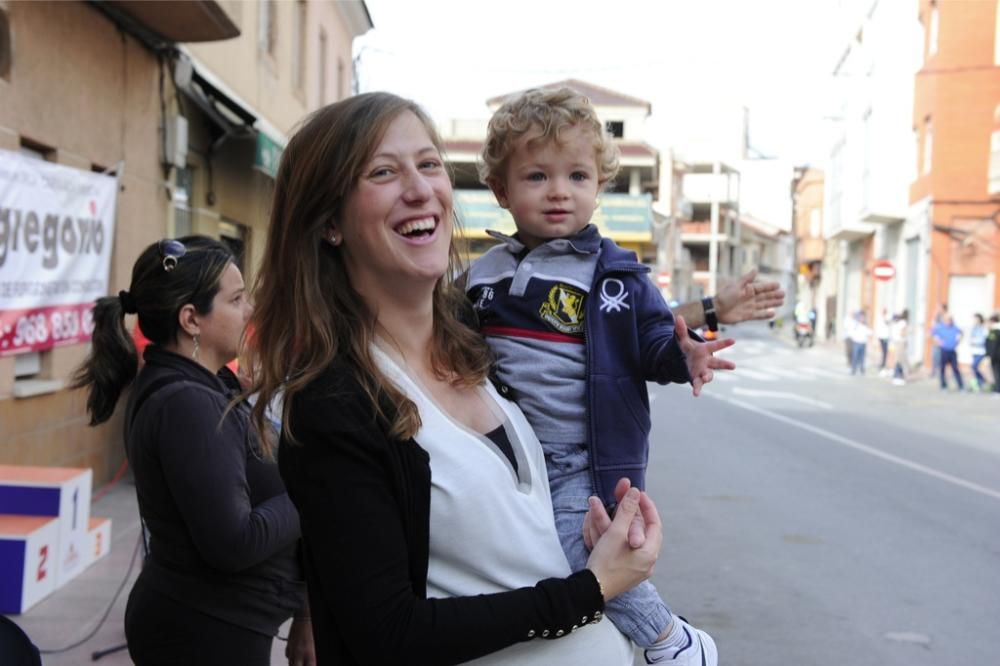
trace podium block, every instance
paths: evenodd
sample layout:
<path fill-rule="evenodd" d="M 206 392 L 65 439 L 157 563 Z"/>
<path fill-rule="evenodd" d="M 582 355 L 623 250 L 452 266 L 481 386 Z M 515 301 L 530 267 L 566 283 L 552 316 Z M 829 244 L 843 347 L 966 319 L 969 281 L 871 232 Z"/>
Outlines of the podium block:
<path fill-rule="evenodd" d="M 55 557 L 59 536 L 58 519 L 41 516 L 0 515 L 0 613 L 22 613 L 57 588 Z"/>
<path fill-rule="evenodd" d="M 105 555 L 110 551 L 111 541 L 111 520 L 107 518 L 103 518 L 91 517 L 89 521 L 88 536 L 88 563 L 92 563 Z"/>
<path fill-rule="evenodd" d="M 57 587 L 61 586 L 81 572 L 91 562 L 88 529 L 91 496 L 92 470 L 87 469 L 0 465 L 0 514 L 15 514 L 25 516 L 53 517 L 58 519 L 59 537 L 52 556 Z"/>

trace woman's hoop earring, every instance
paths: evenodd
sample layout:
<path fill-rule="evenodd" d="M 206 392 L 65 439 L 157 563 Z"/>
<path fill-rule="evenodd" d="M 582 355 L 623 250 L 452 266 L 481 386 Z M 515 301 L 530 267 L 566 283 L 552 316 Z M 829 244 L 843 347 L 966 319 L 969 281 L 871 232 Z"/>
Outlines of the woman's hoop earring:
<path fill-rule="evenodd" d="M 195 362 L 199 361 L 200 342 L 198 333 L 192 336 L 194 347 L 191 357 Z"/>

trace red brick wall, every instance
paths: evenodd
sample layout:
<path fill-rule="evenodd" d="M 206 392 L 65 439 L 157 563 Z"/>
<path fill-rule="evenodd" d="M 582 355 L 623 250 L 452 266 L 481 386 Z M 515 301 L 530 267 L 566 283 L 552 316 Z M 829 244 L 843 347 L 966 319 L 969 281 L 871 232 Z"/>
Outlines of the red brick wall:
<path fill-rule="evenodd" d="M 1000 228 L 996 222 L 1000 208 L 1000 198 L 987 196 L 987 180 L 990 136 L 995 127 L 995 114 L 1000 103 L 1000 68 L 994 63 L 997 2 L 990 0 L 967 2 L 939 0 L 937 4 L 939 19 L 938 51 L 926 59 L 916 78 L 913 123 L 921 138 L 919 174 L 911 187 L 910 200 L 915 202 L 927 197 L 932 198 L 932 240 L 928 295 L 928 326 L 938 305 L 947 298 L 949 276 L 956 275 L 1000 274 Z M 924 174 L 922 161 L 925 120 L 929 115 L 933 122 L 933 147 L 930 173 Z M 919 11 L 925 30 L 925 56 L 927 52 L 926 34 L 931 12 L 931 0 L 919 0 Z M 994 289 L 994 308 L 1000 307 L 1000 289 Z M 974 236 L 974 241 L 962 243 L 969 233 Z"/>

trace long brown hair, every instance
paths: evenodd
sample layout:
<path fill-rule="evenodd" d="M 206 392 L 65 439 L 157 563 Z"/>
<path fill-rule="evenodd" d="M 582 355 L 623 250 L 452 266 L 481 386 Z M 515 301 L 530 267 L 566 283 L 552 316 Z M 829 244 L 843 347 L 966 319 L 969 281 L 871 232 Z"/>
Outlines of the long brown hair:
<path fill-rule="evenodd" d="M 376 318 L 351 284 L 341 254 L 326 241 L 333 221 L 341 216 L 346 201 L 391 122 L 407 110 L 420 118 L 436 148 L 441 152 L 441 141 L 429 117 L 413 102 L 388 93 L 361 94 L 322 108 L 308 117 L 289 142 L 283 154 L 275 182 L 267 244 L 254 287 L 255 307 L 251 320 L 247 356 L 253 379 L 247 392 L 259 394 L 253 409 L 253 421 L 261 431 L 266 431 L 266 409 L 273 399 L 283 393 L 283 434 L 295 441 L 289 417 L 293 397 L 321 374 L 336 358 L 345 360 L 370 400 L 374 413 L 390 423 L 390 436 L 411 438 L 421 426 L 417 407 L 377 368 L 370 351 L 375 335 Z M 433 289 L 434 327 L 431 355 L 434 372 L 469 387 L 484 380 L 490 364 L 489 348 L 480 336 L 460 322 L 459 312 L 468 306 L 464 294 L 451 283 L 459 266 L 459 254 L 453 242 L 450 251 L 449 270 Z M 385 404 L 396 406 L 387 414 Z"/>

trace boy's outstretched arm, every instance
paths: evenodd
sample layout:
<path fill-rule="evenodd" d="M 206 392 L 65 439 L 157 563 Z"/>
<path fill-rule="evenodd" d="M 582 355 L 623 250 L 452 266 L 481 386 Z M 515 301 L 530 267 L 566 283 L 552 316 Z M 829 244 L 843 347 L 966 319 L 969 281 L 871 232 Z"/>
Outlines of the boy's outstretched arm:
<path fill-rule="evenodd" d="M 735 370 L 735 362 L 715 357 L 713 353 L 734 345 L 736 340 L 729 338 L 703 342 L 699 342 L 693 339 L 688 335 L 686 322 L 682 316 L 675 316 L 675 335 L 679 345 L 686 357 L 686 361 L 691 380 L 694 397 L 699 396 L 702 386 L 712 381 L 714 370 Z"/>
<path fill-rule="evenodd" d="M 783 304 L 785 295 L 778 282 L 755 282 L 758 273 L 755 268 L 737 280 L 731 280 L 722 285 L 717 294 L 712 297 L 719 322 L 725 324 L 733 324 L 749 320 L 765 320 L 774 317 L 776 309 Z M 673 313 L 684 318 L 691 327 L 697 329 L 705 325 L 705 315 L 701 300 L 682 304 L 673 309 Z"/>

